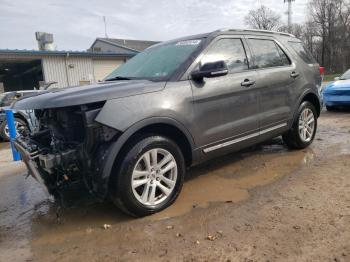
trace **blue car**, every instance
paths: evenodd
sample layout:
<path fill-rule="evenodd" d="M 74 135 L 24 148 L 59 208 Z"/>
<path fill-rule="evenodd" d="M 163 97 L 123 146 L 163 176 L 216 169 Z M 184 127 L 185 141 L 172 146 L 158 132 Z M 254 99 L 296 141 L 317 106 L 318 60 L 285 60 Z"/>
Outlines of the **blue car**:
<path fill-rule="evenodd" d="M 331 111 L 336 109 L 339 107 L 350 107 L 350 69 L 344 73 L 341 77 L 336 77 L 334 82 L 333 82 L 326 86 L 323 92 L 323 100 L 326 107 L 328 111 Z"/>

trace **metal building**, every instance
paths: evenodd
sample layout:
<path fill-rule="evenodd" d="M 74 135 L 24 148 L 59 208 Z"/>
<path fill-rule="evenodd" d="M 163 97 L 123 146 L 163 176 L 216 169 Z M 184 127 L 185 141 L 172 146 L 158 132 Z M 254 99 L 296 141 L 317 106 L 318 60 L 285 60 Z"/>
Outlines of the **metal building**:
<path fill-rule="evenodd" d="M 11 50 L 5 49 L 0 51 L 0 86 L 4 91 L 23 90 L 28 90 L 36 88 L 49 82 L 58 82 L 53 87 L 66 87 L 97 82 L 105 77 L 120 65 L 138 52 L 103 52 L 59 51 L 33 50 Z"/>
<path fill-rule="evenodd" d="M 129 53 L 133 54 L 138 53 L 144 50 L 149 47 L 159 43 L 159 42 L 155 41 L 135 40 L 126 39 L 106 38 L 96 38 L 96 39 L 93 43 L 89 49 L 89 51 L 98 52 L 117 52 Z"/>

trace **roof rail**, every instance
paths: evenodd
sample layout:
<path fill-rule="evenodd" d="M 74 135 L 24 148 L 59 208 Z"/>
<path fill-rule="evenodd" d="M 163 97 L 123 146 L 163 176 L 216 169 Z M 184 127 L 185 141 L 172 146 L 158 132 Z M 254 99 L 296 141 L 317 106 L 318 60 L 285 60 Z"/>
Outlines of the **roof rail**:
<path fill-rule="evenodd" d="M 295 35 L 283 32 L 271 31 L 267 30 L 255 29 L 235 29 L 227 28 L 223 29 L 217 30 L 223 32 L 223 31 L 227 31 L 244 32 L 254 32 L 263 33 L 276 34 L 288 36 L 293 37 L 295 37 Z"/>

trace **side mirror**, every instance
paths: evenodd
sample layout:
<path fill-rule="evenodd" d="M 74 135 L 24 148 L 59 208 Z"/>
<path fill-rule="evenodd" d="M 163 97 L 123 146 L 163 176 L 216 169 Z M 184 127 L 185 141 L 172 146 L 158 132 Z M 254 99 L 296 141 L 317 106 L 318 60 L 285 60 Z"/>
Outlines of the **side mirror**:
<path fill-rule="evenodd" d="M 340 77 L 336 77 L 335 76 L 334 81 L 339 81 L 340 79 Z"/>
<path fill-rule="evenodd" d="M 201 69 L 193 71 L 191 74 L 192 79 L 197 80 L 201 80 L 204 78 L 211 78 L 216 77 L 223 76 L 228 74 L 228 69 L 226 63 L 223 61 L 218 61 L 216 62 L 206 63 L 199 68 Z"/>

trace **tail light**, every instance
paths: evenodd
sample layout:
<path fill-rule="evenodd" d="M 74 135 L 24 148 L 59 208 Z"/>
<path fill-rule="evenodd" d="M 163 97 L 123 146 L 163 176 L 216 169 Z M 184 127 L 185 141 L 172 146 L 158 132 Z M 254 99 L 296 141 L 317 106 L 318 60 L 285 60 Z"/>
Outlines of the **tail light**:
<path fill-rule="evenodd" d="M 321 75 L 323 75 L 325 72 L 325 68 L 320 66 L 319 69 Z"/>

